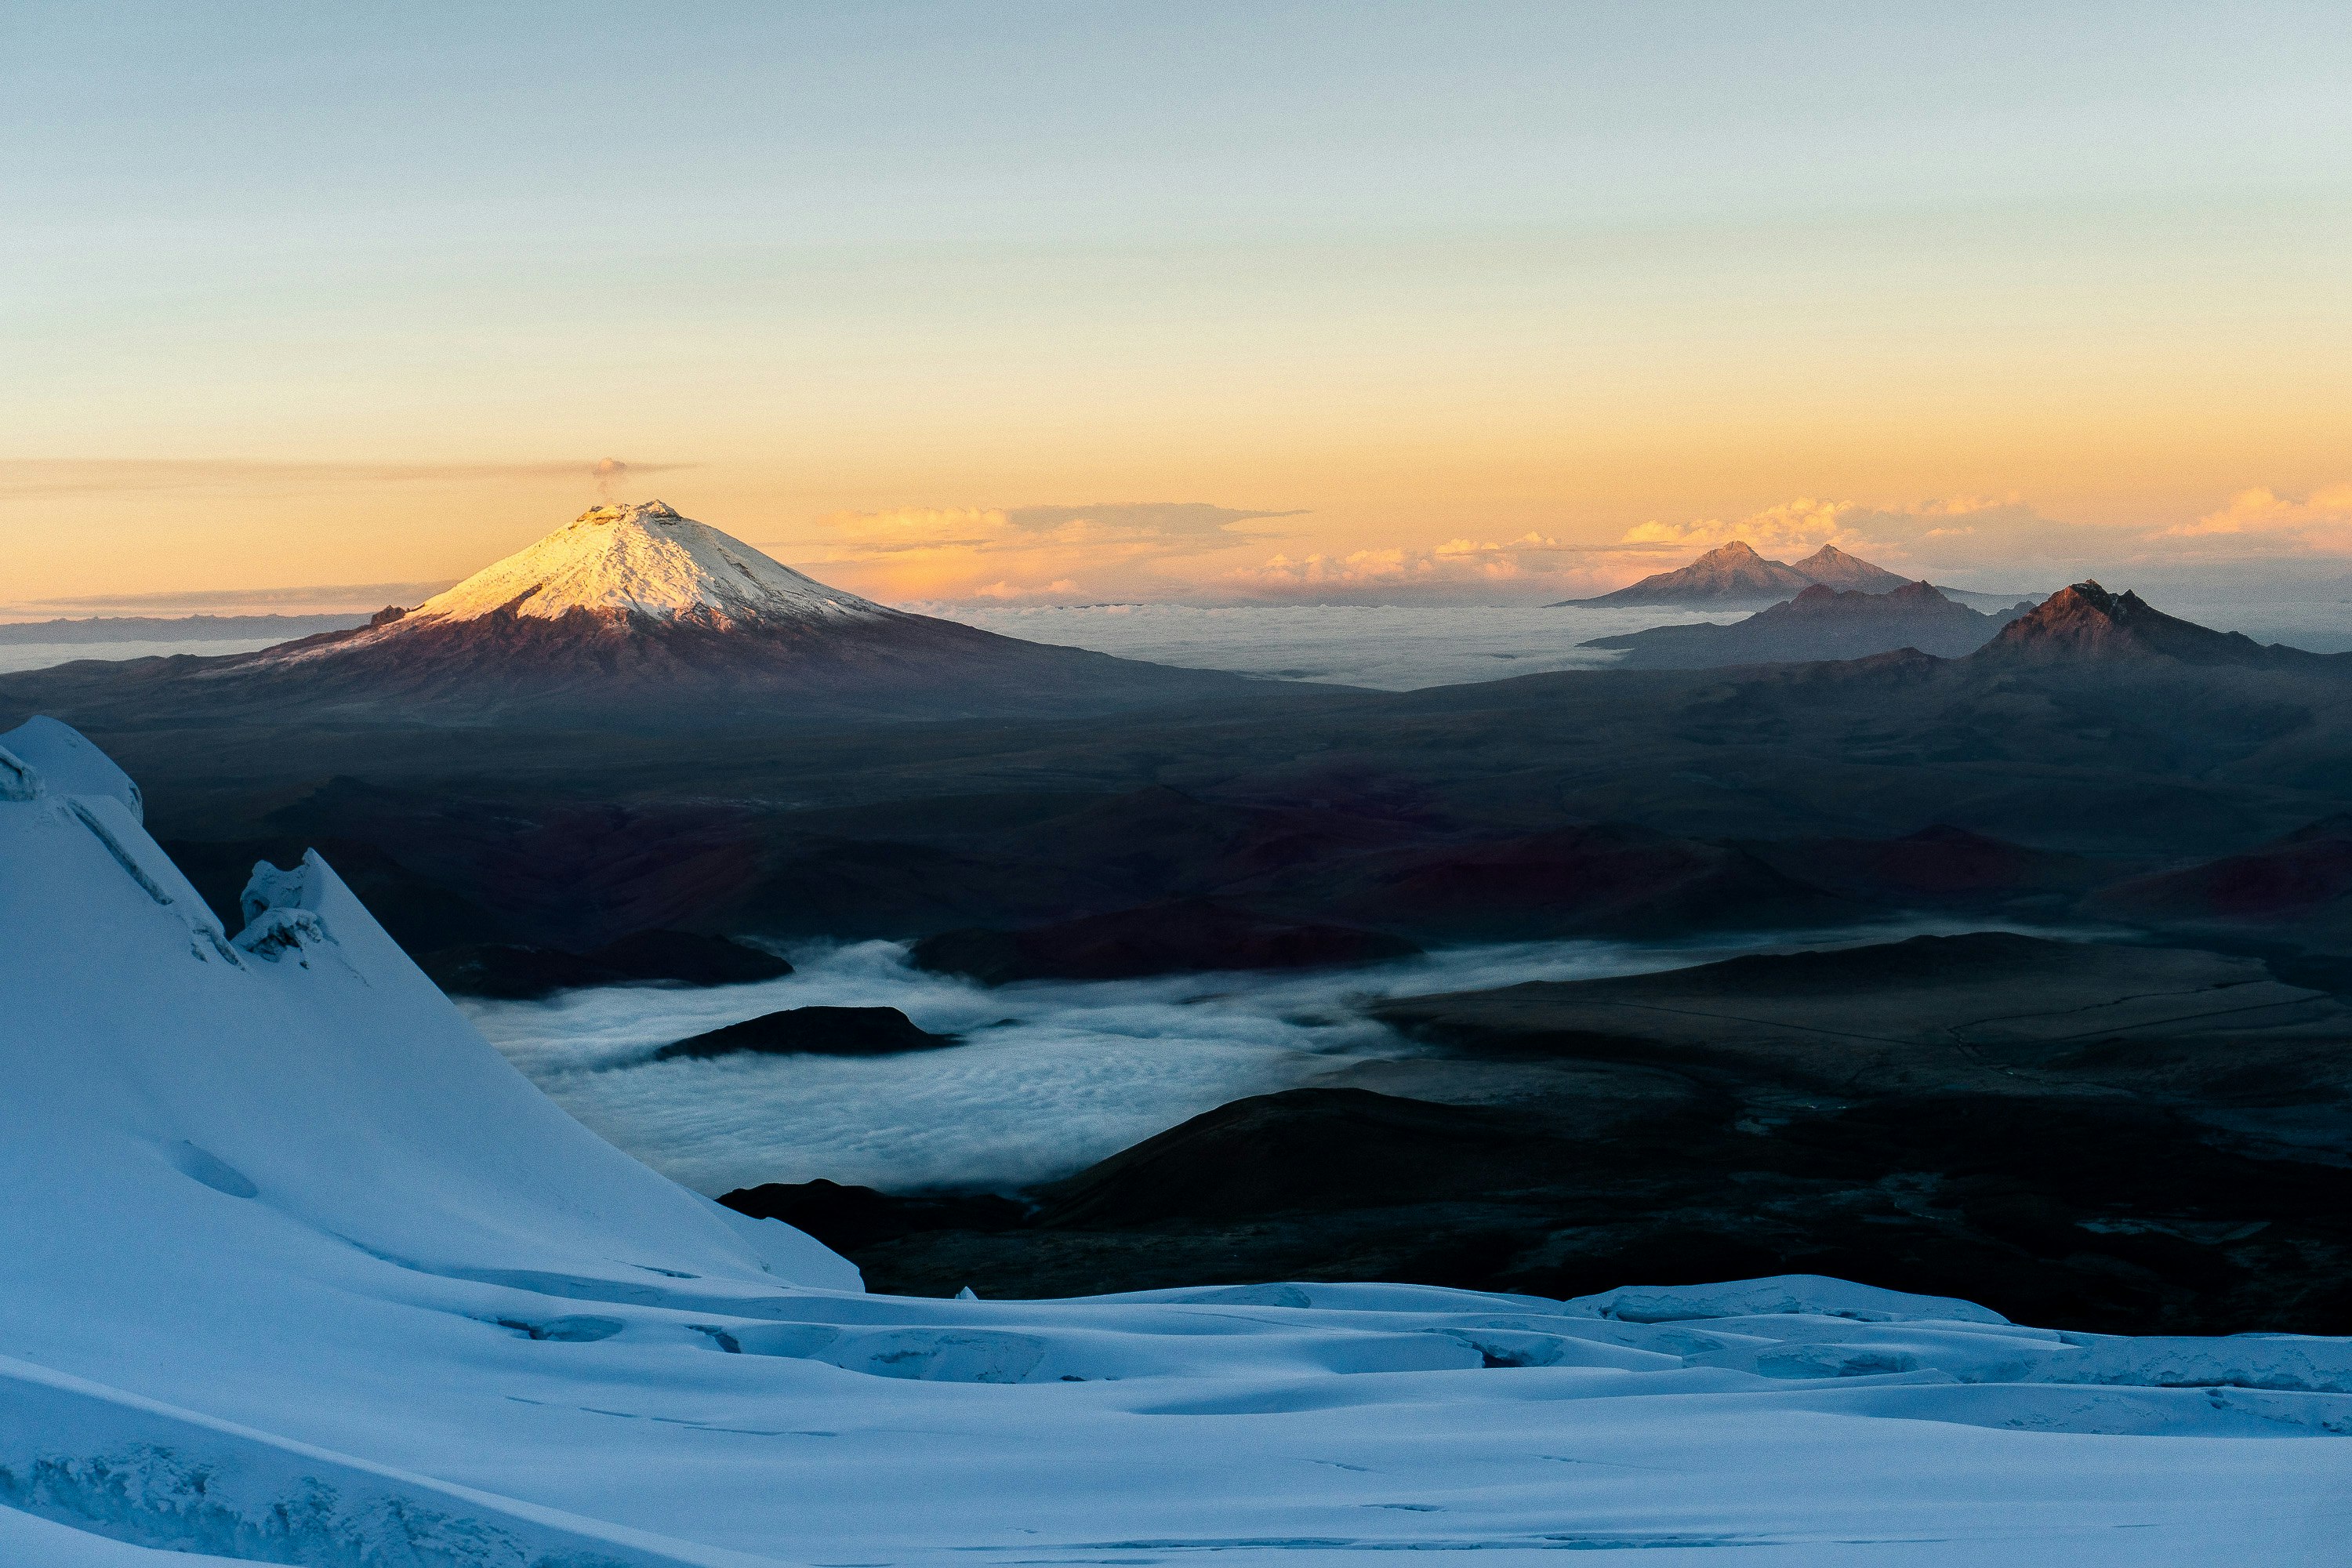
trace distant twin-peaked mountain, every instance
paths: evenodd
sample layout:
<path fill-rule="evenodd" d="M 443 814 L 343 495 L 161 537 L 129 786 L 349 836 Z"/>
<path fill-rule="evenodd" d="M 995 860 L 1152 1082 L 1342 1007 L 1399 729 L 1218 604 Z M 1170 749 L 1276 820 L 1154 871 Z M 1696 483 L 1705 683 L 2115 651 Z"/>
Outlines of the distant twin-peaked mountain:
<path fill-rule="evenodd" d="M 1706 552 L 1685 567 L 1651 575 L 1620 590 L 1591 598 L 1559 602 L 1552 607 L 1671 605 L 1706 608 L 1752 608 L 1791 599 L 1811 586 L 1883 595 L 1905 584 L 1906 578 L 1827 544 L 1793 564 L 1763 557 L 1745 542 L 1734 541 Z"/>
<path fill-rule="evenodd" d="M 1815 583 L 1794 597 L 1731 625 L 1702 624 L 1656 627 L 1632 634 L 1591 639 L 1580 646 L 1628 650 L 1619 668 L 1696 668 L 1731 665 L 1854 659 L 1908 647 L 1945 658 L 1975 653 L 2005 626 L 2033 608 L 2026 602 L 1999 615 L 1984 614 L 1954 602 L 1924 582 L 1902 583 L 1888 592 L 1839 589 Z"/>
<path fill-rule="evenodd" d="M 1820 584 L 1736 623 L 1675 626 L 1591 640 L 1580 646 L 1627 650 L 1619 668 L 1662 669 L 1861 659 L 1906 648 L 1948 659 L 1976 655 L 1986 661 L 2066 662 L 2160 658 L 2203 666 L 2352 668 L 2352 659 L 2336 659 L 2209 628 L 2155 610 L 2133 593 L 2115 594 L 2088 580 L 2063 590 L 2038 606 L 2025 600 L 2000 613 L 1986 614 L 1955 603 L 1927 583 L 1906 583 L 1885 594 L 1838 590 Z"/>
<path fill-rule="evenodd" d="M 363 627 L 323 634 L 244 656 L 69 665 L 0 682 L 0 710 L 18 706 L 71 712 L 88 725 L 295 721 L 656 730 L 694 724 L 846 719 L 1067 715 L 1277 689 L 1231 675 L 1171 668 L 1009 638 L 954 622 L 895 610 L 806 577 L 728 534 L 656 502 L 598 508 L 411 610 L 387 609 Z"/>

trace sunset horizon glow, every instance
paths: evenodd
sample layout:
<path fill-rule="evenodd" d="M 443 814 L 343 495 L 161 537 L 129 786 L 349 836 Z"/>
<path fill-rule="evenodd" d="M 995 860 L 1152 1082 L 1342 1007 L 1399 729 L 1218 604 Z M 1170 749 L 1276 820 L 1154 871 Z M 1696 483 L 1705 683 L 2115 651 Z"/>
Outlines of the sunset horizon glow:
<path fill-rule="evenodd" d="M 1733 537 L 1785 558 L 1830 542 L 1899 571 L 1982 589 L 2045 589 L 2077 574 L 2229 572 L 2252 582 L 2352 574 L 2352 28 L 2326 7 L 1684 5 L 961 7 L 420 7 L 373 16 L 275 7 L 36 6 L 9 26 L 7 333 L 17 372 L 0 391 L 0 617 L 330 605 L 459 579 L 604 500 L 662 500 L 830 583 L 890 603 L 1533 603 L 1614 587 Z"/>

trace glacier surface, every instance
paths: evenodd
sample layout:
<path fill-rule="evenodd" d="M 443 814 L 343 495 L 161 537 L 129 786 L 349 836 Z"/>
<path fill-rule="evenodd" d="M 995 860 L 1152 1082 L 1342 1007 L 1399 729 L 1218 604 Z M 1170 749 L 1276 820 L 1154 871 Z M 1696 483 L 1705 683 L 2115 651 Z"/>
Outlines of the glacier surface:
<path fill-rule="evenodd" d="M 849 1264 L 794 1230 L 731 1215 L 629 1159 L 570 1120 L 500 1058 L 399 952 L 322 859 L 256 875 L 242 931 L 225 932 L 140 825 L 136 790 L 79 735 L 37 722 L 0 747 L 0 1563 L 121 1568 L 242 1560 L 372 1568 L 1392 1561 L 1393 1552 L 1476 1553 L 1492 1563 L 1570 1549 L 1651 1568 L 1670 1564 L 2339 1563 L 2351 1525 L 2352 1341 L 2291 1336 L 2135 1340 L 2016 1326 L 1979 1306 L 1807 1277 L 1614 1291 L 1570 1303 L 1400 1285 L 1271 1282 L 1042 1303 L 868 1296 Z"/>

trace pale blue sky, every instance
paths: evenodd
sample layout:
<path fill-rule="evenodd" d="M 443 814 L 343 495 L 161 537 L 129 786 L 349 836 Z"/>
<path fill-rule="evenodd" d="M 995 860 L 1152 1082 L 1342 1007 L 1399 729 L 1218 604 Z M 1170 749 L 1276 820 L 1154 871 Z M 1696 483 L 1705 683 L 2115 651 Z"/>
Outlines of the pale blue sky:
<path fill-rule="evenodd" d="M 7 206 L 0 458 L 536 465 L 604 455 L 692 464 L 707 497 L 789 533 L 840 511 L 1167 498 L 1314 511 L 1325 548 L 1528 526 L 1596 530 L 1834 491 L 1888 507 L 1968 489 L 2110 518 L 2138 509 L 2192 518 L 2247 485 L 2312 488 L 2352 476 L 2339 445 L 2352 326 L 2343 259 L 2352 231 L 2352 10 L 2338 5 L 108 5 L 17 3 L 0 20 L 0 186 Z M 386 538 L 381 507 L 356 492 L 311 508 L 336 525 L 301 568 L 372 580 L 437 575 L 478 551 L 467 530 Z M 155 503 L 133 499 L 28 517 L 45 586 L 114 571 Z M 169 514 L 252 574 L 268 494 L 195 499 Z M 477 502 L 516 533 L 550 501 L 533 492 Z"/>

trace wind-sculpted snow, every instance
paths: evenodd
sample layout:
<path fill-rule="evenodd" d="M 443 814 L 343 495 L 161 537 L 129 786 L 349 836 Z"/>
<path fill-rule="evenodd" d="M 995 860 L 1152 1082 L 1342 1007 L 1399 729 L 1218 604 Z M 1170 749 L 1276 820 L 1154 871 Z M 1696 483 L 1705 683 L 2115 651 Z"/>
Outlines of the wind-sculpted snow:
<path fill-rule="evenodd" d="M 1341 1562 L 1396 1552 L 1589 1552 L 1626 1563 L 2211 1564 L 2338 1563 L 2351 1489 L 2352 1346 L 2340 1339 L 2132 1340 L 2016 1326 L 1972 1304 L 1800 1276 L 1705 1287 L 1639 1285 L 1570 1302 L 1398 1285 L 1270 1281 L 1046 1302 L 868 1297 L 845 1263 L 794 1231 L 722 1212 L 602 1144 L 530 1089 L 406 962 L 322 859 L 258 875 L 227 956 L 192 938 L 186 886 L 114 793 L 59 793 L 23 732 L 1 737 L 20 777 L 0 815 L 0 1563 L 103 1568 L 248 1560 L 372 1568 L 650 1568 L 650 1564 Z"/>

